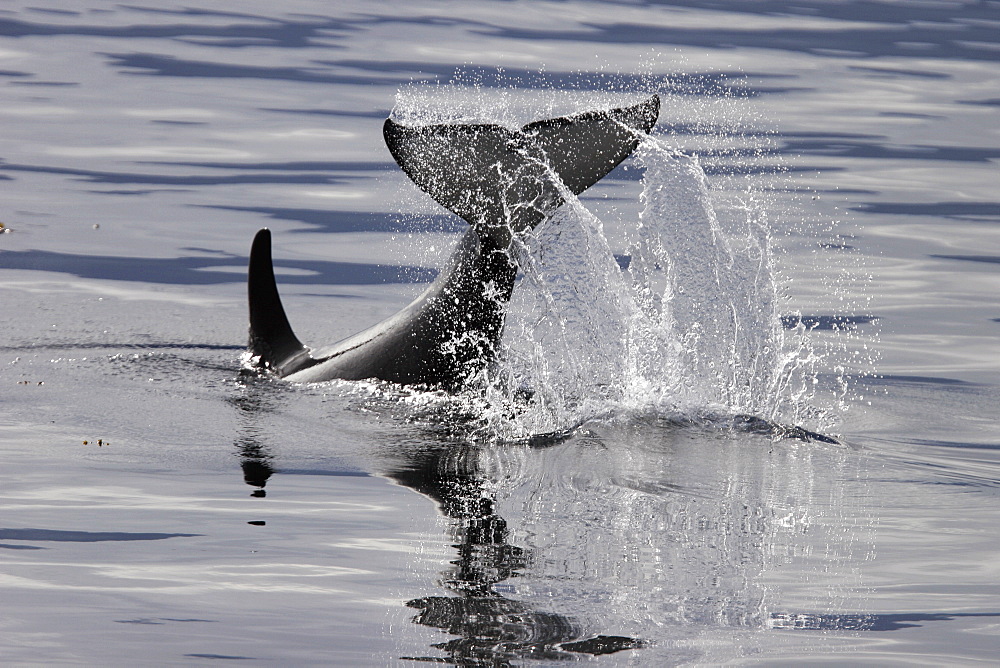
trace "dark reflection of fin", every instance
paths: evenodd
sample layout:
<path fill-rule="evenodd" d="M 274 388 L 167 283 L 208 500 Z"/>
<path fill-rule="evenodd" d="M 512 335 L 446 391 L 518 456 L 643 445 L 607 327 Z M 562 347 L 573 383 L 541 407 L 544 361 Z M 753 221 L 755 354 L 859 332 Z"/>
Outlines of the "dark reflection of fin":
<path fill-rule="evenodd" d="M 527 659 L 551 661 L 570 658 L 575 654 L 605 654 L 646 646 L 642 640 L 616 636 L 589 636 L 573 619 L 557 613 L 534 610 L 527 603 L 506 597 L 497 592 L 495 585 L 508 579 L 515 578 L 528 566 L 531 555 L 521 547 L 509 543 L 510 532 L 506 520 L 497 513 L 495 499 L 489 489 L 491 481 L 478 469 L 478 448 L 466 447 L 459 450 L 446 446 L 439 449 L 412 455 L 405 466 L 389 475 L 398 482 L 436 501 L 442 513 L 452 520 L 458 558 L 444 575 L 442 585 L 453 595 L 425 597 L 408 601 L 407 606 L 421 611 L 412 619 L 415 623 L 443 630 L 458 637 L 432 646 L 447 653 L 447 657 L 401 657 L 406 660 L 450 663 L 463 666 L 512 666 L 513 662 Z M 551 434 L 542 444 L 550 445 L 563 439 Z"/>
<path fill-rule="evenodd" d="M 257 497 L 266 497 L 265 485 L 274 471 L 271 462 L 273 457 L 268 446 L 263 442 L 258 422 L 261 414 L 271 410 L 277 388 L 269 380 L 250 373 L 241 373 L 238 382 L 238 392 L 227 400 L 238 410 L 240 419 L 240 429 L 234 444 L 241 463 L 244 479 L 247 484 L 256 488 L 251 495 Z"/>
<path fill-rule="evenodd" d="M 253 444 L 240 444 L 243 448 L 243 459 L 241 463 L 245 482 L 249 485 L 260 488 L 254 495 L 265 496 L 264 488 L 273 471 L 268 462 L 270 456 L 262 452 L 262 448 Z"/>

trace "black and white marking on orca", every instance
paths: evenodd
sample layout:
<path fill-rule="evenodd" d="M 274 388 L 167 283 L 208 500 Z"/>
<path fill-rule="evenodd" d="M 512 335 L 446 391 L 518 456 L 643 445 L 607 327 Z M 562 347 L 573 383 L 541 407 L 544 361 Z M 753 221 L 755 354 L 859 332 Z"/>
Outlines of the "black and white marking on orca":
<path fill-rule="evenodd" d="M 394 159 L 419 188 L 471 225 L 437 279 L 409 305 L 388 319 L 324 350 L 314 351 L 302 344 L 293 332 L 280 300 L 272 267 L 270 233 L 266 228 L 256 234 L 250 256 L 248 286 L 250 319 L 249 350 L 257 366 L 296 382 L 375 379 L 455 390 L 493 359 L 503 330 L 506 308 L 512 292 L 517 268 L 511 247 L 512 238 L 533 229 L 564 203 L 564 188 L 577 195 L 605 176 L 636 149 L 644 133 L 649 133 L 658 118 L 660 100 L 653 96 L 636 105 L 538 121 L 514 130 L 491 124 L 449 124 L 409 127 L 388 119 L 384 125 L 384 139 Z"/>

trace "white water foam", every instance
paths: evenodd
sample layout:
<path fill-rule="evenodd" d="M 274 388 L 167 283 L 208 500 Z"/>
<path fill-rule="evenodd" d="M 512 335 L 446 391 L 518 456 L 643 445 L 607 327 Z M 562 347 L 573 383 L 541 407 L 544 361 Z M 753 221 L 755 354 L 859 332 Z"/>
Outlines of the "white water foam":
<path fill-rule="evenodd" d="M 494 420 L 491 427 L 511 438 L 564 429 L 598 415 L 651 410 L 694 418 L 710 414 L 751 414 L 771 420 L 779 416 L 787 375 L 783 335 L 778 313 L 768 232 L 764 214 L 749 204 L 737 229 L 724 229 L 715 213 L 706 177 L 696 157 L 681 153 L 660 138 L 645 138 L 636 155 L 645 169 L 641 215 L 631 231 L 629 268 L 623 272 L 616 262 L 600 221 L 574 197 L 523 243 L 519 258 L 524 277 L 511 305 L 503 354 L 496 378 L 517 379 L 516 385 L 531 392 L 531 400 L 511 419 Z M 489 405 L 506 407 L 510 384 L 489 382 Z"/>

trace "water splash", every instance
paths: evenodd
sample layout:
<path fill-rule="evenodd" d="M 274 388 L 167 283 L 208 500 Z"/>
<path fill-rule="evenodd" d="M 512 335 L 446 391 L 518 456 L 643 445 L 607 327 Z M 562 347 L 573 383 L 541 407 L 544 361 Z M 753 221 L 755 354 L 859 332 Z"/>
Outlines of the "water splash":
<path fill-rule="evenodd" d="M 508 318 L 504 355 L 486 383 L 487 405 L 497 408 L 486 418 L 490 428 L 503 437 L 514 438 L 564 429 L 596 416 L 650 410 L 697 419 L 712 415 L 752 414 L 770 420 L 786 418 L 793 397 L 787 393 L 801 351 L 787 350 L 777 306 L 778 302 L 766 209 L 751 194 L 743 199 L 742 216 L 723 221 L 717 216 L 705 171 L 696 157 L 677 150 L 662 138 L 648 137 L 635 154 L 645 170 L 638 221 L 630 227 L 628 270 L 619 269 L 600 220 L 574 198 L 521 245 L 519 256 L 524 279 L 513 300 Z M 512 387 L 530 399 L 511 415 Z"/>
<path fill-rule="evenodd" d="M 561 192 L 566 203 L 530 235 L 514 241 L 522 276 L 510 305 L 502 348 L 496 364 L 480 374 L 472 390 L 457 399 L 479 415 L 474 438 L 514 440 L 564 432 L 597 417 L 657 414 L 688 423 L 750 415 L 769 421 L 827 429 L 833 422 L 831 413 L 816 406 L 817 378 L 824 361 L 803 327 L 785 332 L 779 310 L 783 295 L 773 247 L 769 192 L 748 178 L 721 193 L 718 178 L 709 178 L 701 160 L 725 154 L 753 156 L 755 150 L 738 145 L 750 135 L 742 125 L 731 130 L 729 150 L 720 136 L 699 139 L 710 144 L 709 150 L 690 150 L 679 135 L 644 136 L 634 158 L 644 172 L 639 193 L 631 183 L 621 187 L 635 196 L 618 223 L 625 236 L 613 242 L 628 251 L 617 259 L 603 220 L 568 191 Z M 415 86 L 401 90 L 393 116 L 406 123 L 489 122 L 515 127 L 536 118 L 626 104 L 623 94 L 493 91 L 457 86 Z"/>

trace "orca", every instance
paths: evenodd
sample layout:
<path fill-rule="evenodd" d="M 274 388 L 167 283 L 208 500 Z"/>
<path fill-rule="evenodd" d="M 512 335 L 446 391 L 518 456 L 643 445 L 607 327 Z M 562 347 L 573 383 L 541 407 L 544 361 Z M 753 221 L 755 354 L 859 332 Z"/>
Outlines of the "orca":
<path fill-rule="evenodd" d="M 272 266 L 270 230 L 262 228 L 253 240 L 248 271 L 250 365 L 294 382 L 377 379 L 404 385 L 419 385 L 451 391 L 459 390 L 494 358 L 504 326 L 506 307 L 514 287 L 517 265 L 512 246 L 514 237 L 528 233 L 564 203 L 564 191 L 579 195 L 630 156 L 658 119 L 660 100 L 654 95 L 635 105 L 536 121 L 515 130 L 492 124 L 449 124 L 406 126 L 387 118 L 382 131 L 389 151 L 403 171 L 424 193 L 471 224 L 435 281 L 409 305 L 386 320 L 324 350 L 312 350 L 301 343 L 292 330 L 280 299 Z"/>

